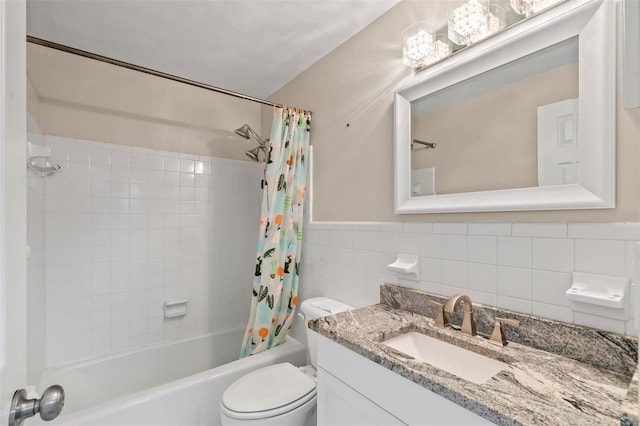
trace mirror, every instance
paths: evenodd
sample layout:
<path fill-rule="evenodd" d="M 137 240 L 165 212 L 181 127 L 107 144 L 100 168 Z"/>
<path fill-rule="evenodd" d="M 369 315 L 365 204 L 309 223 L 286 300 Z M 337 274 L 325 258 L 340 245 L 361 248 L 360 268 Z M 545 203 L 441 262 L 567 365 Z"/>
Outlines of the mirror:
<path fill-rule="evenodd" d="M 514 26 L 504 32 L 464 50 L 419 74 L 420 80 L 396 92 L 395 113 L 395 213 L 534 210 L 614 207 L 615 159 L 615 116 L 613 9 L 609 3 L 596 0 L 588 2 L 568 2 Z"/>
<path fill-rule="evenodd" d="M 411 102 L 411 196 L 460 193 L 574 183 L 578 183 L 579 172 L 577 126 L 578 68 L 578 41 L 575 37 Z"/>

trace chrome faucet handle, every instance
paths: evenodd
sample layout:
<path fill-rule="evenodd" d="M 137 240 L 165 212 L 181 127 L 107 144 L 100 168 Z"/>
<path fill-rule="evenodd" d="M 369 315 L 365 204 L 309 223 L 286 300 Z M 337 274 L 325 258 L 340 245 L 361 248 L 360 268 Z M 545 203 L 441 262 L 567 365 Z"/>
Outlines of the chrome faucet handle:
<path fill-rule="evenodd" d="M 520 323 L 518 320 L 508 319 L 507 318 L 495 317 L 494 328 L 490 338 L 489 343 L 499 346 L 503 346 L 507 344 L 507 341 L 504 335 L 502 328 L 502 324 L 507 324 L 516 327 L 518 327 Z"/>
<path fill-rule="evenodd" d="M 438 312 L 435 318 L 434 319 L 434 325 L 439 328 L 443 328 L 447 325 L 444 314 L 444 304 L 431 300 L 427 302 L 436 306 L 438 310 Z"/>

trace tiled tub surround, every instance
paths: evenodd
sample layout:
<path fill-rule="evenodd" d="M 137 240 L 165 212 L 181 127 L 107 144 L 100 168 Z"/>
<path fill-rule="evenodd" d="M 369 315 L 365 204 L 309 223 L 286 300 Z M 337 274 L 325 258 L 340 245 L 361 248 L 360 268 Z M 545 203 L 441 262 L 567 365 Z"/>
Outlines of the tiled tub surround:
<path fill-rule="evenodd" d="M 249 297 L 260 204 L 261 165 L 243 161 L 229 160 L 57 137 L 45 136 L 45 143 L 52 148 L 52 161 L 63 166 L 63 172 L 44 179 L 46 286 L 46 366 L 139 348 L 147 345 L 222 329 L 243 326 L 249 313 Z M 187 299 L 189 312 L 187 317 L 164 319 L 163 302 Z"/>
<path fill-rule="evenodd" d="M 383 282 L 397 284 L 399 279 L 386 268 L 400 252 L 420 255 L 420 280 L 413 287 L 432 293 L 448 296 L 463 292 L 479 303 L 560 321 L 584 325 L 617 333 L 638 336 L 635 314 L 638 295 L 636 286 L 632 283 L 629 298 L 631 302 L 625 315 L 618 312 L 576 311 L 564 294 L 571 285 L 572 271 L 585 272 L 634 278 L 635 264 L 634 260 L 635 244 L 640 238 L 640 223 L 418 223 L 312 222 L 306 225 L 301 278 L 301 297 L 322 296 L 331 297 L 357 307 L 378 303 L 379 284 Z"/>
<path fill-rule="evenodd" d="M 433 308 L 425 301 L 429 299 L 443 302 L 445 298 L 395 286 L 381 286 L 381 299 L 383 303 L 309 322 L 312 329 L 373 361 L 438 394 L 498 424 L 549 425 L 609 425 L 620 424 L 624 409 L 630 406 L 623 405 L 637 362 L 637 340 L 580 326 L 536 319 L 525 315 L 479 306 L 475 310 L 479 336 L 468 337 L 451 328 L 441 329 L 434 327 L 430 317 L 414 313 L 399 307 L 408 307 L 431 316 Z M 413 329 L 507 363 L 510 366 L 483 384 L 478 385 L 459 378 L 387 347 L 380 342 Z M 495 315 L 521 319 L 520 329 L 507 328 L 506 334 L 509 344 L 501 348 L 488 343 L 487 336 L 491 331 Z M 455 316 L 450 321 L 459 325 L 460 318 Z M 637 399 L 632 411 L 638 413 Z"/>

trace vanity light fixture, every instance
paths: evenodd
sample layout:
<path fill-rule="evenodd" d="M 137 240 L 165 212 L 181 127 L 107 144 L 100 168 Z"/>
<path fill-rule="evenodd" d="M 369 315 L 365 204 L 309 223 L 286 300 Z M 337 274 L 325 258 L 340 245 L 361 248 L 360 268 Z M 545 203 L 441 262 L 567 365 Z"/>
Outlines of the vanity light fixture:
<path fill-rule="evenodd" d="M 469 0 L 465 2 L 455 1 L 449 1 L 448 37 L 455 44 L 467 46 L 485 38 L 490 35 L 499 31 L 505 27 L 505 11 L 501 6 L 490 0 Z"/>
<path fill-rule="evenodd" d="M 551 6 L 564 0 L 510 0 L 510 4 L 513 10 L 517 13 L 523 15 L 527 17 Z"/>
<path fill-rule="evenodd" d="M 505 29 L 507 20 L 505 8 L 509 8 L 508 3 L 515 13 L 523 16 L 516 18 L 512 11 L 508 21 L 513 24 L 568 0 L 449 0 L 447 28 L 439 28 L 437 33 L 431 24 L 425 21 L 418 21 L 403 31 L 403 63 L 419 71 L 451 55 L 454 51 L 454 44 L 463 47 L 467 47 Z"/>
<path fill-rule="evenodd" d="M 420 21 L 407 28 L 403 33 L 404 46 L 403 47 L 403 63 L 413 68 L 420 68 L 434 63 L 450 55 L 452 51 L 450 42 L 447 38 L 445 34 L 436 34 L 425 21 Z"/>

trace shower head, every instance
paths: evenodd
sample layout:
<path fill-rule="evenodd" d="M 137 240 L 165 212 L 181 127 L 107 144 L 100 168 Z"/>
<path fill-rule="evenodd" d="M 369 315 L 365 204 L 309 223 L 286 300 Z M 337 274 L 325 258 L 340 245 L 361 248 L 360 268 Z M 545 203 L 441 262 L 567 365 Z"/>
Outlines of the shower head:
<path fill-rule="evenodd" d="M 236 134 L 248 140 L 249 138 L 250 140 L 250 135 L 249 130 L 251 129 L 249 125 L 248 124 L 244 124 L 239 128 L 234 130 L 235 134 Z"/>
<path fill-rule="evenodd" d="M 246 156 L 255 161 L 258 162 L 260 161 L 259 156 L 260 149 L 261 150 L 263 150 L 263 148 L 259 146 L 258 146 L 246 152 Z"/>
<path fill-rule="evenodd" d="M 261 146 L 265 146 L 265 141 L 263 141 L 260 137 L 248 124 L 244 124 L 239 128 L 235 129 L 234 133 L 248 140 L 249 140 L 252 135 L 258 142 Z"/>
<path fill-rule="evenodd" d="M 235 129 L 234 133 L 245 139 L 249 140 L 253 136 L 260 145 L 246 152 L 246 156 L 253 160 L 257 162 L 261 161 L 259 157 L 260 150 L 266 155 L 266 143 L 269 142 L 269 139 L 263 140 L 258 135 L 248 124 L 244 124 L 239 128 Z"/>

